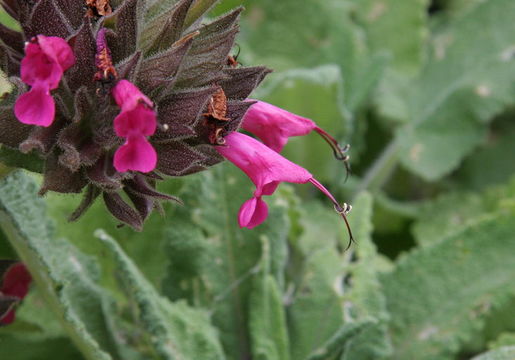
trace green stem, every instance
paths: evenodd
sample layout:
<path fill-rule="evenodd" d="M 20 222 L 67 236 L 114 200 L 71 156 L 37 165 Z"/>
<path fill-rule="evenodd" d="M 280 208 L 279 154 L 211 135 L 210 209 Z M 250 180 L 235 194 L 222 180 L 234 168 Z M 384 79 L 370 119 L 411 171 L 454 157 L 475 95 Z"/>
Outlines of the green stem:
<path fill-rule="evenodd" d="M 191 7 L 187 14 L 185 21 L 185 29 L 191 25 L 220 0 L 197 0 Z"/>
<path fill-rule="evenodd" d="M 399 158 L 399 148 L 396 140 L 392 140 L 385 148 L 380 156 L 367 171 L 363 179 L 357 188 L 356 194 L 362 191 L 367 190 L 373 191 L 378 190 L 385 184 L 398 164 Z"/>

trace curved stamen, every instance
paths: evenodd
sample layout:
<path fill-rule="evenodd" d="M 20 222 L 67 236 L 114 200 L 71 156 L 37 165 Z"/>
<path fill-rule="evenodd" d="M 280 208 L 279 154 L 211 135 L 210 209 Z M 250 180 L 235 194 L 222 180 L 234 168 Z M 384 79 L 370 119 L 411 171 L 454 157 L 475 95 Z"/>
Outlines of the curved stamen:
<path fill-rule="evenodd" d="M 350 148 L 349 143 L 342 147 L 339 144 L 336 139 L 335 139 L 323 129 L 317 126 L 313 129 L 331 146 L 334 155 L 336 159 L 343 162 L 346 170 L 346 174 L 345 181 L 347 181 L 348 177 L 351 172 L 350 163 L 349 165 L 350 156 L 345 154 Z"/>
<path fill-rule="evenodd" d="M 348 250 L 353 242 L 355 242 L 353 236 L 351 228 L 348 222 L 347 216 L 351 210 L 352 206 L 345 203 L 343 207 L 339 204 L 332 194 L 319 182 L 314 178 L 312 178 L 308 181 L 311 183 L 329 198 L 333 202 L 336 212 L 339 213 L 345 222 L 346 226 L 349 236 L 349 241 L 347 246 L 345 250 Z"/>

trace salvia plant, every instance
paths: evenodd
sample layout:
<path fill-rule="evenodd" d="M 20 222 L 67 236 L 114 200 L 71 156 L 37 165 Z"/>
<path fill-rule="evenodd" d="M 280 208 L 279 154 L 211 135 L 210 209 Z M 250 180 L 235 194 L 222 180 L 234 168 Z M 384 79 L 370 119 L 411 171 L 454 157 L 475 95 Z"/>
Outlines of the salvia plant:
<path fill-rule="evenodd" d="M 513 161 L 515 86 L 515 2 L 511 0 L 223 0 L 0 0 L 0 359 L 177 360 L 512 360 L 515 356 L 515 242 Z"/>
<path fill-rule="evenodd" d="M 238 29 L 237 20 L 242 9 L 237 9 L 206 25 L 199 23 L 203 12 L 192 0 L 179 1 L 169 8 L 160 11 L 161 2 L 147 4 L 143 1 L 42 1 L 4 1 L 4 9 L 19 22 L 22 33 L 3 28 L 3 69 L 17 88 L 4 100 L 2 116 L 6 124 L 1 143 L 25 153 L 37 152 L 44 162 L 43 182 L 40 192 L 83 193 L 84 199 L 70 217 L 73 221 L 80 217 L 97 197 L 101 195 L 110 212 L 119 220 L 139 230 L 152 210 L 160 208 L 160 200 L 180 201 L 175 197 L 156 191 L 155 185 L 165 177 L 178 177 L 201 171 L 227 158 L 243 170 L 257 187 L 254 197 L 242 206 L 239 216 L 240 226 L 251 228 L 262 223 L 267 216 L 267 207 L 260 196 L 272 194 L 280 182 L 312 183 L 328 196 L 344 219 L 350 207 L 340 205 L 328 191 L 306 171 L 277 154 L 290 136 L 304 135 L 315 129 L 327 140 L 340 160 L 349 160 L 334 139 L 311 121 L 266 104 L 256 104 L 243 127 L 263 138 L 272 150 L 244 135 L 236 134 L 246 112 L 256 102 L 246 99 L 269 71 L 266 67 L 241 67 L 229 61 Z M 121 191 L 126 194 L 133 206 L 121 197 Z"/>

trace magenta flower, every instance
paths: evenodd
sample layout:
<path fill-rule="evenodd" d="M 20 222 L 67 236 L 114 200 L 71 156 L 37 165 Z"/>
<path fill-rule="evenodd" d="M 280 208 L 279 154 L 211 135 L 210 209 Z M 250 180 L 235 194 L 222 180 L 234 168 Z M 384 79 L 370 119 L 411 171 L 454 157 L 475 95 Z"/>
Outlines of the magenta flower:
<path fill-rule="evenodd" d="M 273 105 L 258 100 L 254 105 L 252 105 L 245 115 L 242 126 L 244 130 L 250 132 L 260 138 L 264 144 L 277 152 L 281 152 L 288 141 L 289 137 L 306 135 L 313 131 L 317 132 L 332 148 L 336 158 L 343 161 L 349 172 L 348 164 L 349 156 L 343 154 L 349 149 L 348 145 L 342 148 L 334 138 L 325 131 L 316 125 L 314 121 L 289 112 Z"/>
<path fill-rule="evenodd" d="M 10 266 L 4 275 L 0 290 L 0 294 L 6 296 L 16 298 L 21 300 L 27 295 L 32 278 L 30 274 L 23 263 L 15 263 L 14 265 Z M 10 309 L 4 316 L 0 317 L 0 325 L 6 325 L 12 323 L 15 318 L 15 309 Z"/>
<path fill-rule="evenodd" d="M 133 84 L 126 80 L 120 80 L 112 91 L 113 96 L 121 111 L 114 120 L 114 128 L 117 135 L 126 139 L 126 143 L 116 150 L 114 157 L 114 166 L 118 172 L 125 172 L 129 170 L 144 172 L 149 172 L 155 169 L 157 161 L 157 154 L 152 145 L 148 142 L 147 137 L 155 133 L 157 124 L 156 115 L 153 109 L 153 102 L 147 97 Z"/>
<path fill-rule="evenodd" d="M 306 170 L 283 157 L 269 147 L 250 137 L 240 133 L 233 132 L 225 137 L 225 146 L 219 146 L 215 148 L 219 153 L 238 167 L 249 177 L 256 187 L 253 197 L 245 202 L 240 208 L 238 218 L 240 227 L 252 228 L 262 223 L 268 215 L 268 208 L 265 202 L 260 198 L 264 195 L 272 195 L 281 182 L 302 183 L 310 182 L 328 197 L 345 220 L 351 240 L 353 236 L 345 216 L 351 208 L 345 204 L 342 208 L 331 193 Z"/>
<path fill-rule="evenodd" d="M 71 48 L 64 39 L 57 37 L 47 37 L 43 35 L 39 35 L 26 44 L 25 49 L 25 56 L 21 62 L 21 78 L 23 82 L 31 86 L 30 90 L 19 97 L 15 104 L 14 111 L 17 118 L 22 123 L 42 126 L 47 127 L 51 125 L 54 119 L 55 113 L 55 103 L 49 91 L 57 88 L 64 72 L 75 63 L 75 58 Z"/>

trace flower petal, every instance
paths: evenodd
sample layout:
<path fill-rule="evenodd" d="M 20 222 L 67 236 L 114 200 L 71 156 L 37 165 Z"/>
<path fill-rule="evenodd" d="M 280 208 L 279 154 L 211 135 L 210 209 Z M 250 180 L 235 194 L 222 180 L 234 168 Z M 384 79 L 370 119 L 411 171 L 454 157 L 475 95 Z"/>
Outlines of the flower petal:
<path fill-rule="evenodd" d="M 15 310 L 11 308 L 4 316 L 0 318 L 0 324 L 3 325 L 8 325 L 12 323 L 15 319 Z"/>
<path fill-rule="evenodd" d="M 55 103 L 49 92 L 49 89 L 43 83 L 37 83 L 32 87 L 30 91 L 21 95 L 17 100 L 14 107 L 14 111 L 16 116 L 19 121 L 25 124 L 29 124 L 47 127 L 51 125 L 55 116 Z"/>
<path fill-rule="evenodd" d="M 49 89 L 53 89 L 57 88 L 63 74 L 63 69 L 56 61 L 43 52 L 39 44 L 35 43 L 27 43 L 25 50 L 26 55 L 21 62 L 21 78 L 24 83 L 33 86 L 39 82 L 46 83 Z"/>
<path fill-rule="evenodd" d="M 62 69 L 62 71 L 65 71 L 72 66 L 75 62 L 75 57 L 71 48 L 65 40 L 59 37 L 49 37 L 42 35 L 38 35 L 37 38 L 39 44 L 42 50 L 45 54 L 56 62 Z"/>
<path fill-rule="evenodd" d="M 122 111 L 128 111 L 134 109 L 139 103 L 143 102 L 149 107 L 153 107 L 152 101 L 146 96 L 133 84 L 129 81 L 123 79 L 118 82 L 112 91 L 113 96 L 118 106 L 121 107 Z"/>
<path fill-rule="evenodd" d="M 27 295 L 32 278 L 30 274 L 23 263 L 16 263 L 8 268 L 3 277 L 3 281 L 0 287 L 0 295 L 5 295 L 15 299 L 17 298 L 21 300 Z M 7 325 L 11 323 L 15 320 L 15 311 L 12 307 L 7 313 L 3 314 L 0 311 L 0 325 Z"/>
<path fill-rule="evenodd" d="M 133 134 L 148 136 L 154 134 L 157 124 L 155 112 L 141 103 L 131 110 L 123 111 L 114 119 L 114 128 L 117 135 L 121 137 L 127 137 Z"/>
<path fill-rule="evenodd" d="M 307 183 L 313 176 L 305 169 L 288 160 L 262 143 L 250 137 L 240 133 L 232 132 L 224 138 L 227 145 L 215 147 L 220 154 L 240 168 L 252 181 L 256 186 L 255 196 L 270 195 L 274 192 L 280 182 Z"/>
<path fill-rule="evenodd" d="M 114 156 L 114 166 L 118 172 L 125 172 L 129 170 L 139 171 L 144 173 L 149 172 L 155 169 L 157 161 L 157 154 L 155 150 L 145 137 L 141 135 L 135 135 L 128 138 L 126 143 L 117 150 Z"/>
<path fill-rule="evenodd" d="M 253 197 L 242 204 L 239 211 L 238 218 L 239 226 L 243 228 L 244 227 L 251 229 L 265 221 L 268 215 L 268 207 L 266 203 L 259 197 Z"/>
<path fill-rule="evenodd" d="M 14 296 L 22 299 L 27 295 L 32 278 L 30 274 L 27 270 L 24 264 L 20 262 L 13 265 L 8 269 L 4 276 L 3 284 L 0 290 L 4 295 Z"/>
<path fill-rule="evenodd" d="M 275 106 L 258 100 L 255 104 L 253 104 L 245 115 L 242 126 L 244 130 L 248 131 L 260 138 L 266 145 L 275 151 L 280 152 L 287 142 L 289 137 L 306 135 L 315 129 L 316 125 L 314 121 L 297 115 Z"/>

